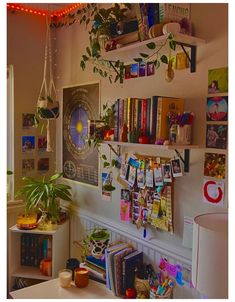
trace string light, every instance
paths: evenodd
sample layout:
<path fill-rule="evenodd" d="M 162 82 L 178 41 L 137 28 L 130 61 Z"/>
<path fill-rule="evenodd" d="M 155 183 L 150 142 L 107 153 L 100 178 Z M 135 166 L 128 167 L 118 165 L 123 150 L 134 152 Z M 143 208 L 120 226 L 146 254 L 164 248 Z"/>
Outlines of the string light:
<path fill-rule="evenodd" d="M 56 17 L 60 17 L 65 15 L 75 9 L 84 5 L 83 3 L 77 3 L 70 5 L 62 10 L 57 10 L 53 12 L 49 12 L 45 10 L 32 8 L 17 4 L 13 4 L 7 3 L 7 9 L 15 10 L 28 13 L 37 15 L 44 16 L 50 15 L 51 18 Z"/>

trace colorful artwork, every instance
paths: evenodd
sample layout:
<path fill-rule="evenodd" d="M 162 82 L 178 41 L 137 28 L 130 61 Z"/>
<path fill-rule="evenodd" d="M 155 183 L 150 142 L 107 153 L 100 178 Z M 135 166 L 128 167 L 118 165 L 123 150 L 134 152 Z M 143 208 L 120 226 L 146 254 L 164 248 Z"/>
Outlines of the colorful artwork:
<path fill-rule="evenodd" d="M 150 62 L 147 62 L 147 76 L 155 75 L 154 74 L 155 72 L 154 63 Z"/>
<path fill-rule="evenodd" d="M 111 193 L 110 191 L 106 191 L 104 188 L 104 186 L 107 182 L 108 181 L 109 173 L 105 172 L 102 172 L 102 199 L 106 201 L 111 201 Z"/>
<path fill-rule="evenodd" d="M 139 65 L 139 77 L 141 77 L 145 76 L 146 70 L 146 63 L 144 62 L 140 62 Z"/>
<path fill-rule="evenodd" d="M 213 69 L 212 69 L 208 71 L 208 94 L 229 92 L 228 91 L 228 67 L 223 68 Z"/>
<path fill-rule="evenodd" d="M 35 150 L 35 136 L 22 136 L 22 152 L 31 152 Z"/>
<path fill-rule="evenodd" d="M 39 136 L 38 139 L 38 151 L 41 152 L 45 152 L 47 147 L 47 137 L 45 136 Z"/>
<path fill-rule="evenodd" d="M 98 153 L 96 149 L 89 147 L 89 145 L 84 139 L 89 136 L 88 120 L 98 120 L 100 111 L 99 96 L 99 83 L 94 83 L 90 84 L 86 84 L 73 87 L 64 88 L 63 91 L 63 164 L 64 177 L 70 179 L 87 184 L 98 186 Z"/>
<path fill-rule="evenodd" d="M 34 125 L 34 119 L 35 115 L 30 113 L 23 113 L 22 116 L 22 127 L 25 129 L 32 128 Z"/>
<path fill-rule="evenodd" d="M 35 167 L 35 163 L 34 159 L 23 159 L 22 162 L 22 174 L 25 175 L 26 175 L 31 172 L 34 171 Z"/>
<path fill-rule="evenodd" d="M 46 173 L 48 170 L 49 172 L 49 158 L 40 158 L 38 161 L 38 167 L 37 167 L 39 172 Z"/>
<path fill-rule="evenodd" d="M 204 176 L 215 177 L 213 178 L 224 179 L 225 177 L 225 170 L 226 160 L 226 156 L 225 154 L 209 153 L 205 153 L 204 170 Z"/>
<path fill-rule="evenodd" d="M 138 64 L 136 63 L 137 64 L 132 64 L 131 67 L 131 78 L 134 78 L 138 77 Z"/>
<path fill-rule="evenodd" d="M 131 219 L 130 212 L 131 214 L 131 202 L 129 201 L 121 200 L 120 203 L 120 219 L 121 221 L 125 221 L 129 222 Z"/>
<path fill-rule="evenodd" d="M 215 96 L 217 97 L 213 97 L 207 98 L 207 111 L 206 115 L 207 121 L 227 121 L 228 117 L 228 97 L 226 96 Z"/>
<path fill-rule="evenodd" d="M 226 149 L 227 147 L 227 125 L 209 124 L 207 125 L 206 138 L 206 146 L 207 148 L 211 148 Z"/>
<path fill-rule="evenodd" d="M 126 65 L 125 68 L 125 79 L 130 79 L 131 77 L 131 65 Z"/>
<path fill-rule="evenodd" d="M 222 181 L 206 180 L 205 178 L 203 188 L 203 202 L 204 202 L 208 204 L 219 206 L 223 206 L 224 204 L 224 182 Z"/>

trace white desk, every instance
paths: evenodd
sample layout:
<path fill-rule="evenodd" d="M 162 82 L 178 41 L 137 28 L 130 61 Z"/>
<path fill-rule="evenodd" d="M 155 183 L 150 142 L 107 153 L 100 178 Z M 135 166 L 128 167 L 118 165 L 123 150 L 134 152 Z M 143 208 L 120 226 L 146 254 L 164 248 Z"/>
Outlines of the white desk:
<path fill-rule="evenodd" d="M 10 296 L 14 299 L 117 299 L 113 292 L 106 288 L 104 284 L 90 280 L 88 286 L 84 288 L 77 288 L 73 282 L 70 288 L 63 288 L 59 286 L 59 282 L 57 277 L 57 279 L 53 279 L 49 281 L 43 282 L 39 284 L 28 287 L 14 291 L 10 292 Z"/>

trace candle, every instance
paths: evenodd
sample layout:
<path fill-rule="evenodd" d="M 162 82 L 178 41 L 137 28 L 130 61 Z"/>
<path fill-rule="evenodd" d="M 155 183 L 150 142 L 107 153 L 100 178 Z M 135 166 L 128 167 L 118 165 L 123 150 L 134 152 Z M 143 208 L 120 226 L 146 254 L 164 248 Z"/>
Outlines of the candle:
<path fill-rule="evenodd" d="M 64 270 L 59 271 L 59 282 L 61 287 L 70 287 L 72 279 L 72 270 L 66 269 L 62 269 Z"/>
<path fill-rule="evenodd" d="M 86 287 L 88 284 L 89 279 L 88 270 L 85 268 L 76 268 L 75 271 L 75 285 L 78 287 L 83 288 L 81 287 Z"/>

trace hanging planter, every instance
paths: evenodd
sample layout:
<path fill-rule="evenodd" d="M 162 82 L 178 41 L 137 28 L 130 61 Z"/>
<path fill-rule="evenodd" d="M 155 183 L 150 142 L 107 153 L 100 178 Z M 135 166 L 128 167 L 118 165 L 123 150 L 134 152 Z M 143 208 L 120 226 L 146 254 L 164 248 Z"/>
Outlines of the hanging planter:
<path fill-rule="evenodd" d="M 51 145 L 50 134 L 50 121 L 58 118 L 59 114 L 59 103 L 57 100 L 57 95 L 55 85 L 53 79 L 52 67 L 51 44 L 51 39 L 49 21 L 47 16 L 46 20 L 47 24 L 45 54 L 44 69 L 43 78 L 39 95 L 37 103 L 37 107 L 36 120 L 38 123 L 38 119 L 47 120 L 47 147 L 46 151 L 52 151 Z M 47 74 L 49 74 L 49 80 L 47 83 Z M 48 57 L 49 59 L 49 65 L 48 62 Z M 49 85 L 47 84 L 49 81 Z"/>

